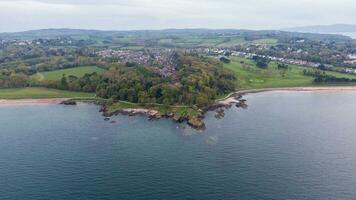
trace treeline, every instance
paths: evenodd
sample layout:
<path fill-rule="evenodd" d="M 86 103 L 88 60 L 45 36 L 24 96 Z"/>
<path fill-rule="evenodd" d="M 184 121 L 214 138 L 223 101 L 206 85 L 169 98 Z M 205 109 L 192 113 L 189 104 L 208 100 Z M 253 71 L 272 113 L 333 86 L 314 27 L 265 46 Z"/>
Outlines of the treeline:
<path fill-rule="evenodd" d="M 18 88 L 30 86 L 30 81 L 31 83 L 29 76 L 25 75 L 27 74 L 20 73 L 16 73 L 6 70 L 1 70 L 0 73 L 0 88 Z"/>
<path fill-rule="evenodd" d="M 333 76 L 328 75 L 326 76 L 317 76 L 314 80 L 315 83 L 356 83 L 356 79 L 344 78 L 345 77 L 341 78 Z"/>
<path fill-rule="evenodd" d="M 81 66 L 85 66 L 96 65 L 97 63 L 96 59 L 94 58 L 82 56 L 53 56 L 49 57 L 43 57 L 24 60 L 8 62 L 0 64 L 0 68 L 12 70 L 17 73 L 22 73 L 27 75 L 31 75 L 39 72 L 52 71 L 62 69 L 72 68 Z"/>
<path fill-rule="evenodd" d="M 356 79 L 352 79 L 344 77 L 338 77 L 326 74 L 326 73 L 319 70 L 305 70 L 303 71 L 304 75 L 306 75 L 314 77 L 314 82 L 317 83 L 356 83 Z"/>
<path fill-rule="evenodd" d="M 67 76 L 63 74 L 62 78 L 58 80 L 50 80 L 38 81 L 37 79 L 27 75 L 23 73 L 17 73 L 12 71 L 6 70 L 0 70 L 0 88 L 13 88 L 36 87 L 44 87 L 65 90 L 77 91 L 90 92 L 95 93 L 97 87 L 102 80 L 102 76 L 96 73 L 86 74 L 82 77 L 78 77 L 71 75 Z"/>
<path fill-rule="evenodd" d="M 21 41 L 19 40 L 3 40 L 0 44 L 0 63 L 4 63 L 9 62 L 21 60 L 31 59 L 44 57 L 57 56 L 82 55 L 91 56 L 93 52 L 94 48 L 89 48 L 86 46 L 93 44 L 93 41 L 89 40 L 75 40 L 71 38 L 59 38 L 55 39 L 39 39 L 30 41 L 30 40 Z M 90 49 L 90 52 L 87 50 Z"/>
<path fill-rule="evenodd" d="M 262 69 L 267 69 L 270 61 L 271 60 L 265 57 L 257 56 L 253 56 L 252 60 L 254 60 L 256 64 L 256 66 Z"/>
<path fill-rule="evenodd" d="M 99 61 L 96 57 L 95 49 L 87 47 L 57 46 L 54 44 L 63 42 L 63 44 L 67 43 L 67 45 L 77 45 L 78 43 L 73 40 L 58 39 L 48 40 L 40 40 L 21 42 L 8 42 L 0 46 L 0 69 L 6 69 L 13 70 L 17 73 L 21 73 L 29 75 L 39 72 L 70 68 L 81 66 L 94 65 Z M 53 41 L 56 43 L 51 43 Z"/>
<path fill-rule="evenodd" d="M 100 83 L 102 79 L 102 76 L 94 72 L 90 74 L 86 74 L 82 77 L 78 77 L 71 75 L 67 76 L 65 75 L 64 74 L 60 80 L 46 80 L 39 83 L 38 86 L 46 87 L 51 88 L 63 90 L 78 91 L 95 93 L 97 87 Z"/>

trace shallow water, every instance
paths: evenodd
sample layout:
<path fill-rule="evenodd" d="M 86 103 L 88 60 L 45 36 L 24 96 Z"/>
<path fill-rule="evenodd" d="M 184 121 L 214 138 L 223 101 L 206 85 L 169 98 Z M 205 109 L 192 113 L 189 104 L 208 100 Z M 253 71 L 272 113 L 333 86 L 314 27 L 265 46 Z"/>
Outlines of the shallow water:
<path fill-rule="evenodd" d="M 146 117 L 135 117 L 119 116 L 111 119 L 117 123 L 106 122 L 100 115 L 96 106 L 83 104 L 74 107 L 58 105 L 16 106 L 0 106 L 0 199 L 215 199 L 353 199 L 356 195 L 356 100 L 356 93 L 285 93 L 272 92 L 246 96 L 249 106 L 246 110 L 234 108 L 226 111 L 225 118 L 218 120 L 214 118 L 214 113 L 209 113 L 206 120 L 207 130 L 200 132 L 167 120 L 148 121 Z"/>

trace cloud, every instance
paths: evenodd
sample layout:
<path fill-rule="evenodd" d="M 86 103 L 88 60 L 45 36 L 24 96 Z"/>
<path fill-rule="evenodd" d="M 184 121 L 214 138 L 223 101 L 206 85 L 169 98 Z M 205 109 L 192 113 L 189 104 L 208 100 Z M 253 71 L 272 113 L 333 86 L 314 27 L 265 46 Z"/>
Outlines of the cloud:
<path fill-rule="evenodd" d="M 295 26 L 321 24 L 344 23 L 352 23 L 356 21 L 356 4 L 351 0 L 271 0 L 178 0 L 76 0 L 0 0 L 0 32 L 9 31 L 16 31 L 43 28 L 83 28 L 113 30 L 148 29 L 181 28 L 235 28 L 258 29 L 272 29 Z"/>
<path fill-rule="evenodd" d="M 129 0 L 99 0 L 101 1 L 95 0 L 74 0 L 76 1 L 70 0 L 11 0 L 11 2 L 17 1 L 18 2 L 36 2 L 48 4 L 59 4 L 64 5 L 62 4 L 69 5 L 115 5 L 126 4 L 130 2 Z M 5 1 L 9 1 L 10 3 L 10 0 L 3 0 Z"/>

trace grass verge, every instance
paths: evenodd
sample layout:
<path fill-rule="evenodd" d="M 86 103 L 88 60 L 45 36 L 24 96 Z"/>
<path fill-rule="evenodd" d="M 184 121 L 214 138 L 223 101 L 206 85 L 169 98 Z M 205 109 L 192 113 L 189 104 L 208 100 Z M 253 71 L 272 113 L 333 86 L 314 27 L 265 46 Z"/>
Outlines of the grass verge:
<path fill-rule="evenodd" d="M 0 89 L 0 99 L 35 99 L 56 98 L 91 98 L 95 96 L 96 95 L 92 93 L 76 92 L 60 90 L 45 88 L 37 88 L 31 87 L 33 88 L 18 88 L 4 89 Z"/>

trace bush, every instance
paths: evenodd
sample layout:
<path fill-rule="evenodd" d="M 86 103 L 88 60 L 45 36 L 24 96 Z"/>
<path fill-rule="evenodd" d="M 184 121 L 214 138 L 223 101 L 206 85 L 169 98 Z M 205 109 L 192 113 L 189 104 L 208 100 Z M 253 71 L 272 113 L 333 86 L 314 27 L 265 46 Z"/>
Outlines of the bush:
<path fill-rule="evenodd" d="M 226 64 L 230 63 L 231 61 L 231 60 L 223 56 L 223 57 L 220 58 L 220 62 L 221 61 Z"/>

